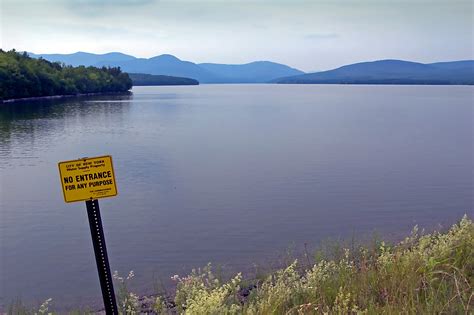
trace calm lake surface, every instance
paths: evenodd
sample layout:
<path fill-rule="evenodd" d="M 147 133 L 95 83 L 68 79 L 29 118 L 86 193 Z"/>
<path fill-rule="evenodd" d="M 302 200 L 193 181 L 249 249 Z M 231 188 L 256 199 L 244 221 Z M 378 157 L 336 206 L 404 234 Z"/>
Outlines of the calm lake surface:
<path fill-rule="evenodd" d="M 466 213 L 472 216 L 474 207 L 473 116 L 474 88 L 465 86 L 358 86 L 318 85 L 203 85 L 184 87 L 135 87 L 132 95 L 98 97 L 0 105 L 0 305 L 6 306 L 15 296 L 34 304 L 52 296 L 55 306 L 64 307 L 102 303 L 84 202 L 64 204 L 56 162 L 88 156 L 113 155 L 119 195 L 100 202 L 112 270 L 125 274 L 134 269 L 136 275 L 132 287 L 142 293 L 152 292 L 158 279 L 168 284 L 169 277 L 212 262 L 236 270 L 253 269 L 252 264 L 265 262 L 290 248 L 301 249 L 306 243 L 315 248 L 322 240 L 370 236 L 374 232 L 395 240 L 406 234 L 416 224 L 429 230 L 454 223 Z"/>

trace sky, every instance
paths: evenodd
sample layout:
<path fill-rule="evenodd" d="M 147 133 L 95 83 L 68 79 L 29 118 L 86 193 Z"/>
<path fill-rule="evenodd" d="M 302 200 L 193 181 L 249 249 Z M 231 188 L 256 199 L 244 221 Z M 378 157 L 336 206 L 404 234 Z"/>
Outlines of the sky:
<path fill-rule="evenodd" d="M 306 71 L 317 71 L 330 69 L 355 62 L 385 59 L 401 59 L 427 63 L 440 61 L 474 59 L 474 1 L 445 0 L 417 1 L 376 0 L 370 1 L 307 1 L 257 0 L 253 1 L 115 0 L 0 0 L 0 40 L 2 49 L 46 53 L 71 53 L 79 51 L 102 53 L 117 51 L 146 58 L 162 54 L 172 54 L 181 59 L 198 63 L 207 62 L 238 64 L 261 60 L 268 60 L 285 64 Z"/>

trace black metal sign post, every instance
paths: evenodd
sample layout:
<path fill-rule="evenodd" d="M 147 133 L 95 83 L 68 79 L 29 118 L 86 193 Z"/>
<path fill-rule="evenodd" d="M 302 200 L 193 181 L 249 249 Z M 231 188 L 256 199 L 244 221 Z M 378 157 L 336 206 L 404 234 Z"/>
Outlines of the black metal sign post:
<path fill-rule="evenodd" d="M 65 161 L 59 162 L 58 165 L 62 189 L 65 202 L 85 201 L 86 205 L 92 240 L 103 299 L 105 310 L 107 315 L 118 315 L 118 311 L 110 268 L 99 206 L 98 198 L 112 197 L 117 195 L 117 190 L 111 155 L 109 155 Z"/>
<path fill-rule="evenodd" d="M 106 314 L 118 315 L 117 305 L 114 291 L 112 278 L 109 264 L 103 228 L 100 213 L 99 204 L 97 199 L 85 201 L 86 204 L 88 216 L 95 256 L 101 288 Z"/>

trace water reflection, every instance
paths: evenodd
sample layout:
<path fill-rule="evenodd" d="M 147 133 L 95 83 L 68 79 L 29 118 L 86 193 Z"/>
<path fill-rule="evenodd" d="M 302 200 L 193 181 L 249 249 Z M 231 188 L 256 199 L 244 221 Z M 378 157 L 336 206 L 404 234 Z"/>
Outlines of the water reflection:
<path fill-rule="evenodd" d="M 12 166 L 7 162 L 13 159 L 23 159 L 26 164 L 29 159 L 36 159 L 46 143 L 56 136 L 67 138 L 71 132 L 77 132 L 77 130 L 72 131 L 67 127 L 72 122 L 84 126 L 84 132 L 88 131 L 90 126 L 100 121 L 104 122 L 113 117 L 115 124 L 122 125 L 124 115 L 127 115 L 130 109 L 130 105 L 133 100 L 133 94 L 86 96 L 75 98 L 57 99 L 28 102 L 7 103 L 0 105 L 0 159 L 4 162 L 0 164 L 0 168 Z"/>
<path fill-rule="evenodd" d="M 85 112 L 95 113 L 96 111 L 101 112 L 105 110 L 123 112 L 123 108 L 116 106 L 120 103 L 125 103 L 127 108 L 133 99 L 133 93 L 128 93 L 126 94 L 109 95 L 87 96 L 82 96 L 74 98 L 39 100 L 30 102 L 26 101 L 11 103 L 5 103 L 0 106 L 0 121 L 4 122 L 18 120 L 38 119 L 47 118 L 63 118 L 78 112 Z M 101 108 L 101 106 L 83 106 L 86 104 L 95 104 L 104 104 L 108 103 L 115 104 L 114 109 L 106 108 Z"/>

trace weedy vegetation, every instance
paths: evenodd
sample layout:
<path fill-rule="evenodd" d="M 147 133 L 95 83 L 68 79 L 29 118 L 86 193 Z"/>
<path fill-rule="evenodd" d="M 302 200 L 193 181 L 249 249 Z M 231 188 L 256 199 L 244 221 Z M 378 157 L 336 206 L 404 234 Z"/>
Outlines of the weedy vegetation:
<path fill-rule="evenodd" d="M 182 277 L 176 275 L 171 278 L 176 281 L 176 293 L 172 300 L 161 296 L 153 297 L 153 302 L 147 311 L 159 314 L 358 314 L 474 314 L 474 223 L 466 216 L 444 233 L 438 232 L 422 235 L 415 226 L 410 236 L 395 246 L 388 246 L 383 242 L 377 242 L 370 246 L 360 246 L 351 250 L 341 247 L 331 255 L 317 254 L 310 265 L 295 260 L 285 268 L 270 273 L 265 277 L 253 280 L 249 279 L 243 280 L 240 272 L 228 281 L 223 281 L 214 274 L 210 264 L 202 269 L 193 270 L 188 276 Z M 119 280 L 118 298 L 122 314 L 138 314 L 144 311 L 137 295 L 129 292 L 124 279 Z M 29 313 L 21 304 L 13 304 L 12 313 L 19 314 Z M 41 314 L 48 312 L 49 299 L 36 313 Z M 15 308 L 22 312 L 15 313 Z"/>

